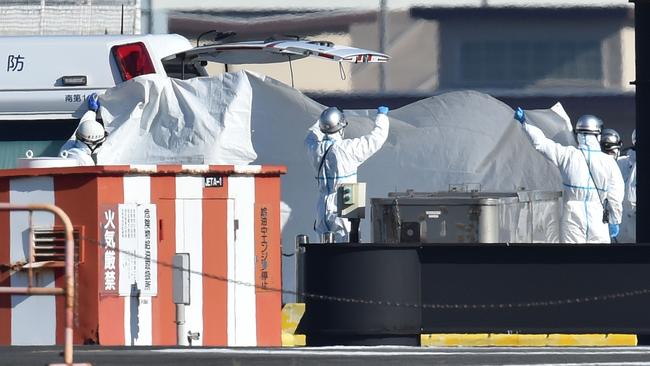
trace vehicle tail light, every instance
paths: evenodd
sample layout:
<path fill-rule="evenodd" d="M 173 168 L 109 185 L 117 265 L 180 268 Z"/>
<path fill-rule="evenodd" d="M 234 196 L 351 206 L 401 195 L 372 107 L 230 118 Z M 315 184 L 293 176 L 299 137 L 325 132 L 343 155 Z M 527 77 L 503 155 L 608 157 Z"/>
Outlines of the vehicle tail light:
<path fill-rule="evenodd" d="M 129 80 L 137 76 L 146 74 L 155 73 L 155 69 L 150 56 L 143 42 L 141 42 L 113 46 L 112 51 L 120 71 L 123 81 Z"/>

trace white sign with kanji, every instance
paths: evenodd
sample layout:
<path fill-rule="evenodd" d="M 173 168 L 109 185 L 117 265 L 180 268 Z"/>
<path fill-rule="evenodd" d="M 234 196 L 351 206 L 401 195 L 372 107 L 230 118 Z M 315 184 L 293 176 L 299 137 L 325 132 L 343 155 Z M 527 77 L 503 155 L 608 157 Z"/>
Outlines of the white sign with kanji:
<path fill-rule="evenodd" d="M 119 295 L 124 296 L 136 295 L 145 296 L 157 296 L 157 229 L 156 208 L 155 204 L 120 204 L 118 209 L 120 229 L 119 236 L 120 249 L 119 266 L 120 270 L 119 283 Z"/>

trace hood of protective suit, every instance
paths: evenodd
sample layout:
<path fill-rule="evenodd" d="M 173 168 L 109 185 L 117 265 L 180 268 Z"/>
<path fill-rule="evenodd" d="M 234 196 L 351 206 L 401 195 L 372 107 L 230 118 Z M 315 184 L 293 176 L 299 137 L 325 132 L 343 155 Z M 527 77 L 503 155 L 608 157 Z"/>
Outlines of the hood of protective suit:
<path fill-rule="evenodd" d="M 335 141 L 339 141 L 343 140 L 345 132 L 344 134 L 344 132 L 345 128 L 344 128 L 332 134 L 325 134 L 324 140 L 325 139 Z"/>
<path fill-rule="evenodd" d="M 601 151 L 600 141 L 596 135 L 579 133 L 575 135 L 579 147 L 583 149 L 588 149 L 592 151 Z"/>

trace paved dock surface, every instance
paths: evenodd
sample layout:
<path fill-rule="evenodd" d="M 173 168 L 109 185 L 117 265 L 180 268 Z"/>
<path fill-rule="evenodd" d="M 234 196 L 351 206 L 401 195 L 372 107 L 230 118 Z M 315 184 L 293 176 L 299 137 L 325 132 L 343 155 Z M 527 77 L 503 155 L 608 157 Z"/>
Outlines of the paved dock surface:
<path fill-rule="evenodd" d="M 628 347 L 594 348 L 581 347 L 543 348 L 468 347 L 450 348 L 390 347 L 333 347 L 311 348 L 220 348 L 122 347 L 79 346 L 75 348 L 74 358 L 75 362 L 88 362 L 98 366 L 111 365 L 121 366 L 134 365 L 279 365 L 321 365 L 325 364 L 346 365 L 397 365 L 401 366 L 416 365 L 538 365 L 571 366 L 578 365 L 627 366 L 650 365 L 650 347 Z M 0 365 L 43 365 L 62 361 L 62 347 L 5 346 L 0 348 Z"/>

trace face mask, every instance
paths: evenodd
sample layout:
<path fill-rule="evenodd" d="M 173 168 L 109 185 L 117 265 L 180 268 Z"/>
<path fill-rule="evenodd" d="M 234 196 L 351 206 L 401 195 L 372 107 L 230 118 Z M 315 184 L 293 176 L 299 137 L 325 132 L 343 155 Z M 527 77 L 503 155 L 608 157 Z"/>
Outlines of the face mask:
<path fill-rule="evenodd" d="M 578 145 L 586 143 L 585 135 L 584 134 L 576 133 L 574 135 L 575 140 Z"/>

